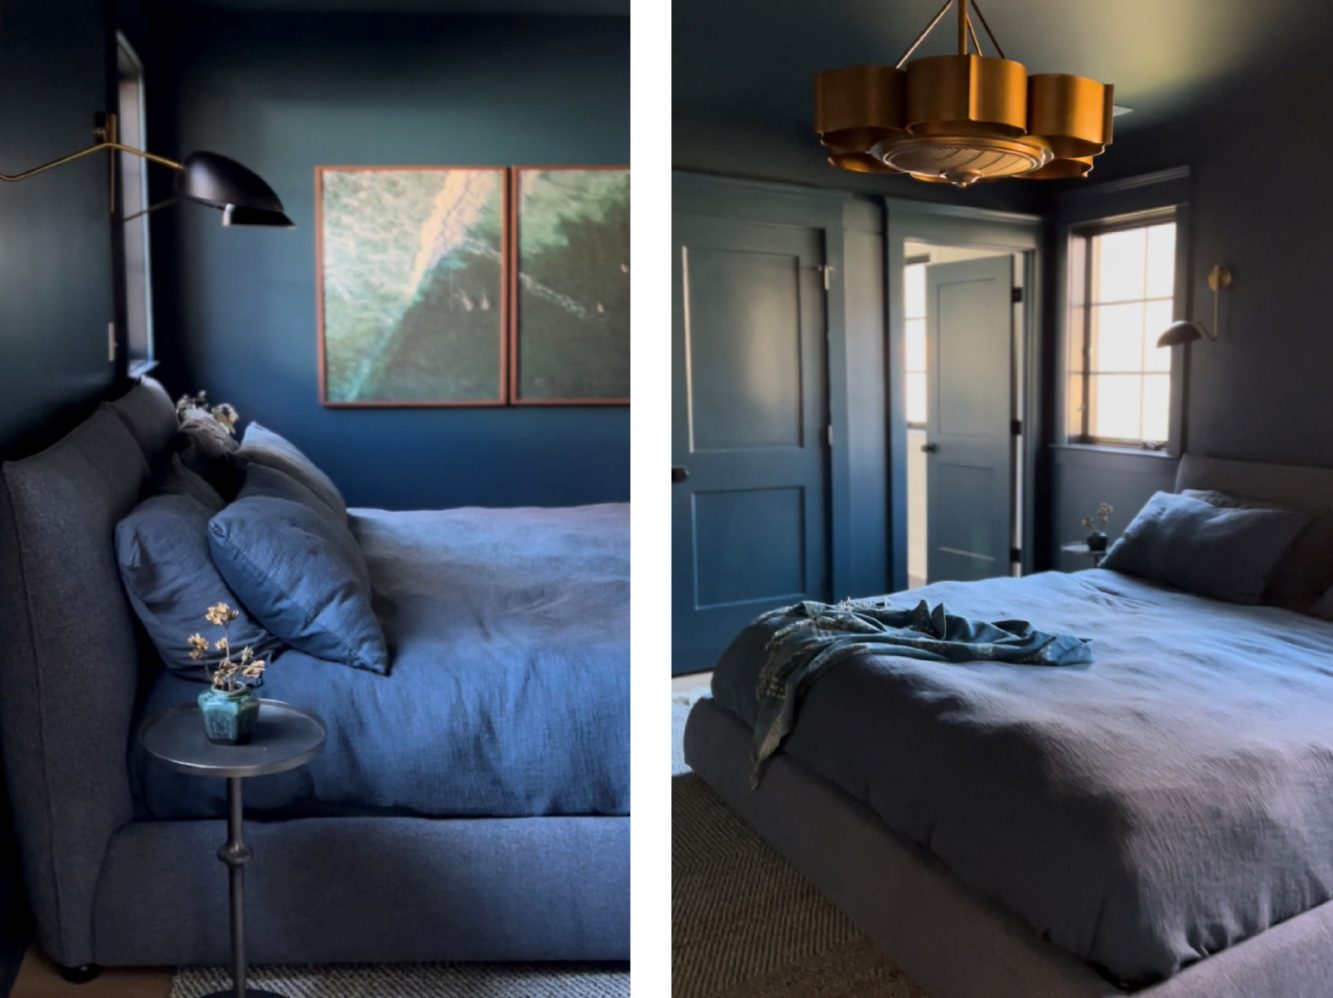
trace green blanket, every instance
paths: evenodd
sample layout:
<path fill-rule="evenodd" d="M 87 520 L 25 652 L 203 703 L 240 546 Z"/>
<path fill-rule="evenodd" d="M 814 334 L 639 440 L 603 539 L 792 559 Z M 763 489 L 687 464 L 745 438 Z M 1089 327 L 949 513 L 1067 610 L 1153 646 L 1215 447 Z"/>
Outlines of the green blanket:
<path fill-rule="evenodd" d="M 931 609 L 924 599 L 913 609 L 900 609 L 845 601 L 834 606 L 810 600 L 772 611 L 757 618 L 756 623 L 781 617 L 791 618 L 773 634 L 766 646 L 767 660 L 759 675 L 756 693 L 759 703 L 754 732 L 752 786 L 757 787 L 762 764 L 776 751 L 793 726 L 798 701 L 816 679 L 834 665 L 858 654 L 881 654 L 944 663 L 988 661 L 1050 666 L 1084 665 L 1093 661 L 1089 641 L 1074 636 L 1043 633 L 1024 621 L 980 622 L 948 613 L 942 603 Z"/>

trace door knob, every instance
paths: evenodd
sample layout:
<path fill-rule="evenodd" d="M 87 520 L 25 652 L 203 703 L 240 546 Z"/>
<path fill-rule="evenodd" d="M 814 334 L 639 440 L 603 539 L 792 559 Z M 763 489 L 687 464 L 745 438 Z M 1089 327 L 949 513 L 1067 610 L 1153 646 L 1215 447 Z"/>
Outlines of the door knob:
<path fill-rule="evenodd" d="M 921 446 L 921 451 L 925 453 L 935 453 L 939 449 L 935 443 L 926 443 Z"/>
<path fill-rule="evenodd" d="M 689 470 L 684 466 L 672 466 L 672 484 L 683 482 L 689 478 Z"/>

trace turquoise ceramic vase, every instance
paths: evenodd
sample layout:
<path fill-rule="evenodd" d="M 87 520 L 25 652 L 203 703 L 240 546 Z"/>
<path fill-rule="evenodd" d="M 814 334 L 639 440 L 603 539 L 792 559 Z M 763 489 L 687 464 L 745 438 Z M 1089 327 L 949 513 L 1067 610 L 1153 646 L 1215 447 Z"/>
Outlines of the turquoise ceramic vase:
<path fill-rule="evenodd" d="M 211 687 L 198 695 L 198 699 L 208 740 L 216 744 L 239 745 L 248 744 L 252 738 L 260 707 L 259 698 L 248 685 L 242 685 L 238 690 L 222 691 Z"/>

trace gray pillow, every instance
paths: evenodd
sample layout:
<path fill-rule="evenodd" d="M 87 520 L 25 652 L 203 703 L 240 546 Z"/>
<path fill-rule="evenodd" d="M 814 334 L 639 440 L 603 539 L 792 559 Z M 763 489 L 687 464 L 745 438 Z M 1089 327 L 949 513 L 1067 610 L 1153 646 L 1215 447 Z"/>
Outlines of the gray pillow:
<path fill-rule="evenodd" d="M 201 680 L 206 678 L 200 664 L 190 659 L 187 636 L 196 631 L 214 637 L 203 617 L 208 606 L 225 600 L 241 613 L 231 627 L 231 639 L 236 649 L 248 645 L 265 658 L 279 649 L 279 642 L 248 614 L 215 566 L 209 549 L 208 524 L 213 511 L 195 498 L 187 495 L 156 495 L 141 502 L 117 525 L 115 533 L 116 553 L 121 577 L 131 604 L 168 670 Z"/>
<path fill-rule="evenodd" d="M 248 426 L 239 454 L 243 459 L 275 468 L 293 477 L 321 499 L 326 505 L 341 517 L 346 518 L 347 506 L 341 494 L 331 479 L 302 452 L 282 436 L 269 430 L 255 421 Z"/>
<path fill-rule="evenodd" d="M 210 520 L 209 539 L 214 562 L 239 599 L 268 630 L 284 642 L 317 658 L 380 673 L 388 672 L 388 655 L 381 627 L 373 612 L 368 575 L 361 550 L 345 526 L 340 531 L 330 524 L 327 512 L 322 514 L 297 501 L 244 490 L 239 498 Z"/>
<path fill-rule="evenodd" d="M 1235 603 L 1252 604 L 1259 602 L 1282 557 L 1311 519 L 1306 512 L 1269 508 L 1221 508 L 1192 497 L 1159 491 L 1146 503 L 1108 553 L 1101 567 L 1160 582 L 1199 595 Z"/>
<path fill-rule="evenodd" d="M 1308 509 L 1311 519 L 1279 563 L 1263 598 L 1264 602 L 1303 613 L 1311 613 L 1316 603 L 1333 584 L 1333 509 Z M 1215 490 L 1184 489 L 1181 494 L 1206 502 L 1216 507 L 1253 509 L 1257 508 L 1276 509 L 1285 508 L 1269 502 L 1238 497 Z"/>
<path fill-rule="evenodd" d="M 242 466 L 238 456 L 239 443 L 209 412 L 199 409 L 188 409 L 181 415 L 178 451 L 184 466 L 202 477 L 226 500 L 234 498 L 242 483 Z"/>
<path fill-rule="evenodd" d="M 201 476 L 184 466 L 179 455 L 171 453 L 168 460 L 161 462 L 154 468 L 150 485 L 150 495 L 164 494 L 188 496 L 197 500 L 207 508 L 209 517 L 219 511 L 225 506 L 225 502 L 217 491 Z"/>
<path fill-rule="evenodd" d="M 324 518 L 342 539 L 343 535 L 355 545 L 346 517 L 331 508 L 311 490 L 287 472 L 253 461 L 246 466 L 244 484 L 239 497 L 262 496 L 288 500 L 299 504 Z M 364 571 L 364 560 L 357 545 L 358 558 Z"/>

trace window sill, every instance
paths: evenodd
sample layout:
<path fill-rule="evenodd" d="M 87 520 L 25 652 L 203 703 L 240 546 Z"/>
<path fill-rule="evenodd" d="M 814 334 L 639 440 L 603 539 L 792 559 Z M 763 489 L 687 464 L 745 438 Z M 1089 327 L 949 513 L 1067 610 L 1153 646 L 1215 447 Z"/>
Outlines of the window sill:
<path fill-rule="evenodd" d="M 1170 460 L 1177 460 L 1179 456 L 1174 454 L 1168 449 L 1159 450 L 1103 444 L 1073 443 L 1058 443 L 1051 445 L 1053 449 L 1107 454 L 1112 455 L 1142 457 Z"/>

